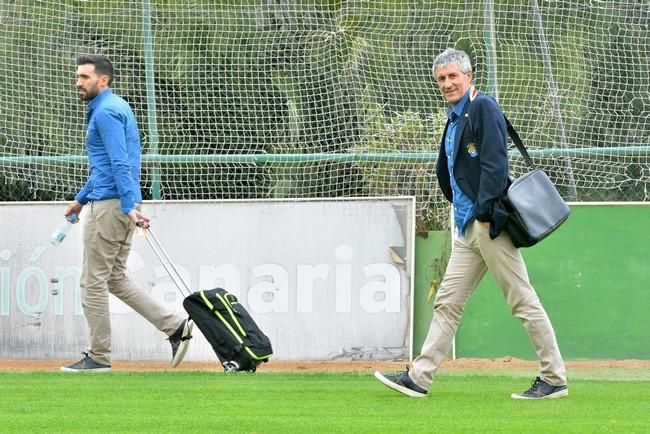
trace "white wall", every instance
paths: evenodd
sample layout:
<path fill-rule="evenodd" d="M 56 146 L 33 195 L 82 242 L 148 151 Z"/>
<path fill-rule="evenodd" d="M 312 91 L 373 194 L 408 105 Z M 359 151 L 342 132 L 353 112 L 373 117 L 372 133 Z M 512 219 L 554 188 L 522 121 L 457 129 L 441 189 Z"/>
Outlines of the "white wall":
<path fill-rule="evenodd" d="M 151 217 L 153 230 L 195 290 L 220 286 L 237 294 L 273 343 L 275 359 L 389 358 L 407 356 L 410 339 L 410 281 L 412 261 L 414 204 L 412 198 L 288 201 L 153 202 L 144 204 L 143 211 Z M 58 247 L 48 246 L 49 236 L 62 217 L 65 205 L 60 203 L 0 203 L 0 225 L 3 231 L 0 240 L 0 358 L 75 358 L 87 344 L 87 328 L 81 305 L 79 279 L 81 271 L 83 216 L 65 241 Z M 112 335 L 114 360 L 168 360 L 171 354 L 165 336 L 125 305 L 111 296 Z M 169 308 L 183 314 L 182 298 L 144 238 L 137 235 L 129 261 L 130 276 L 144 289 Z M 199 332 L 188 353 L 188 360 L 217 360 L 211 349 Z M 395 264 L 389 254 L 390 247 L 405 257 L 406 266 Z M 60 280 L 55 286 L 49 282 L 54 276 Z"/>

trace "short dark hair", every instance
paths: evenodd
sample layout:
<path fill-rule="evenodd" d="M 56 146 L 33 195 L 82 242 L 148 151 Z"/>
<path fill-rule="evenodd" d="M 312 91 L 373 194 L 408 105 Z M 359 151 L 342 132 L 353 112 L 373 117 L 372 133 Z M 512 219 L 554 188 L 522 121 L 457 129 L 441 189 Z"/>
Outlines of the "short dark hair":
<path fill-rule="evenodd" d="M 88 64 L 94 65 L 96 72 L 101 75 L 107 75 L 109 78 L 108 85 L 110 86 L 113 80 L 114 72 L 113 66 L 110 60 L 106 57 L 102 55 L 96 54 L 85 54 L 79 56 L 76 61 L 77 66 Z"/>

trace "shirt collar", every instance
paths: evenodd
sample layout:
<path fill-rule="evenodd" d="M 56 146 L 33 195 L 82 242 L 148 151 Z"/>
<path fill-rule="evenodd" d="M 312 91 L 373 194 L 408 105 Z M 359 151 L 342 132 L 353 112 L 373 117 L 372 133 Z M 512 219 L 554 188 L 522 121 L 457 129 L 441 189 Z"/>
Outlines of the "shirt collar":
<path fill-rule="evenodd" d="M 108 88 L 101 92 L 92 99 L 87 103 L 88 109 L 90 111 L 94 110 L 108 95 L 112 94 L 112 88 Z"/>
<path fill-rule="evenodd" d="M 469 89 L 453 108 L 450 106 L 447 107 L 447 116 L 453 123 L 461 115 L 467 102 L 469 99 L 470 90 Z"/>

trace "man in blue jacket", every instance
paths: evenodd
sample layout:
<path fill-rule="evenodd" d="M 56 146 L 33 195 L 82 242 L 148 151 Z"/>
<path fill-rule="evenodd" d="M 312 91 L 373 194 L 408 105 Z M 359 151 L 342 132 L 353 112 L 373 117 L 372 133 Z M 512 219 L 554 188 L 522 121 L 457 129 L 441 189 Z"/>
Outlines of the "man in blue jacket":
<path fill-rule="evenodd" d="M 168 311 L 148 293 L 134 285 L 126 274 L 126 264 L 137 223 L 147 227 L 149 219 L 138 209 L 142 200 L 140 186 L 140 136 L 135 117 L 128 103 L 112 92 L 113 66 L 106 57 L 99 55 L 82 55 L 77 60 L 76 84 L 80 98 L 88 103 L 86 148 L 90 165 L 90 174 L 86 183 L 66 209 L 65 217 L 78 216 L 84 207 L 87 221 L 83 235 L 84 251 L 81 281 L 83 310 L 90 329 L 90 347 L 81 360 L 60 369 L 67 372 L 103 372 L 111 370 L 111 330 L 108 293 L 115 295 L 168 336 L 172 349 L 172 367 L 177 366 L 185 356 L 193 325 L 192 321 Z"/>
<path fill-rule="evenodd" d="M 426 397 L 436 371 L 449 353 L 465 304 L 486 272 L 490 271 L 500 286 L 513 315 L 520 319 L 530 338 L 540 361 L 540 374 L 525 392 L 511 394 L 512 398 L 521 399 L 559 398 L 568 395 L 565 368 L 551 323 L 531 283 L 521 254 L 504 230 L 508 215 L 498 202 L 509 186 L 507 146 L 507 130 L 503 113 L 494 99 L 477 91 L 472 85 L 472 67 L 467 53 L 448 48 L 435 59 L 433 70 L 439 89 L 450 106 L 437 164 L 437 177 L 444 195 L 453 205 L 457 234 L 449 263 L 435 299 L 434 316 L 420 355 L 413 362 L 409 370 L 393 375 L 376 372 L 375 377 L 389 387 L 410 397 Z"/>

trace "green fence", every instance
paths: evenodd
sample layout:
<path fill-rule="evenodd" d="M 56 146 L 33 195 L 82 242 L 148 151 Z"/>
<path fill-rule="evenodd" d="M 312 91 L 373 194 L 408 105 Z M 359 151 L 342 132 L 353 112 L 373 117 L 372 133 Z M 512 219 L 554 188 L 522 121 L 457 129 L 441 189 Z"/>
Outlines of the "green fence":
<path fill-rule="evenodd" d="M 530 278 L 553 323 L 563 356 L 568 359 L 597 359 L 650 358 L 650 232 L 650 204 L 602 205 L 573 205 L 571 217 L 559 231 L 536 247 L 522 250 L 527 263 Z M 510 356 L 527 359 L 536 359 L 535 354 L 523 327 L 511 314 L 495 281 L 488 273 L 467 306 L 456 339 L 457 357 L 497 357 Z M 429 327 L 427 318 L 421 316 L 416 322 L 416 337 Z M 426 244 L 419 243 L 415 256 L 436 256 Z M 421 266 L 415 273 L 426 274 L 426 269 Z M 427 303 L 422 296 L 415 302 Z M 416 344 L 415 352 L 419 353 L 420 347 Z"/>

